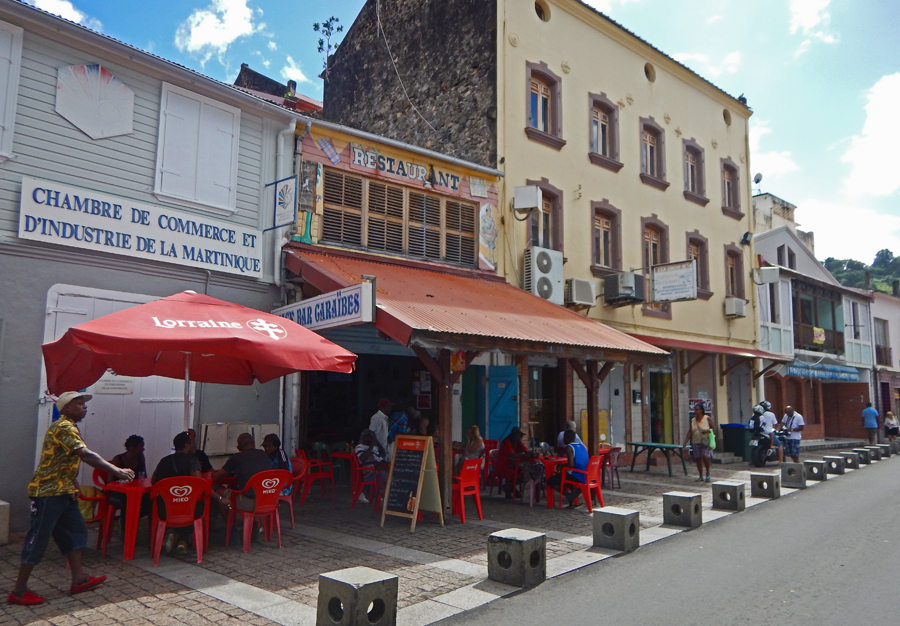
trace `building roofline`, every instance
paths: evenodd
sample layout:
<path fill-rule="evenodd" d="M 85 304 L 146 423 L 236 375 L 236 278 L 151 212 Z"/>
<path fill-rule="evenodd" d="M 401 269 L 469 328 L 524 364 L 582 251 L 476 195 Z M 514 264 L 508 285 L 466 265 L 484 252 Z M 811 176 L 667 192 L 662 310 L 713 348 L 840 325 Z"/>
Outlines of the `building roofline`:
<path fill-rule="evenodd" d="M 222 100 L 269 113 L 273 117 L 289 121 L 297 116 L 297 112 L 285 107 L 277 105 L 192 69 L 148 52 L 134 46 L 18 0 L 6 0 L 0 4 L 0 15 L 14 17 L 21 26 L 27 26 L 29 30 L 51 37 L 56 41 L 82 49 L 92 49 L 111 56 L 111 61 L 116 61 L 116 55 L 124 57 L 125 61 L 117 61 L 146 67 L 180 84 L 189 83 L 199 90 L 218 96 Z"/>

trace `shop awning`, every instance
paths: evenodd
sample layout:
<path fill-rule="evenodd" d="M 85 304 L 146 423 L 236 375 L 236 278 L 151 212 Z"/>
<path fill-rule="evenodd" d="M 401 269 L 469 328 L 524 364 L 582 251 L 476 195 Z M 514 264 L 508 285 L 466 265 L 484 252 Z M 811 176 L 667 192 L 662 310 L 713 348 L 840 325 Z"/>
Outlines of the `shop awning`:
<path fill-rule="evenodd" d="M 460 349 L 475 351 L 500 350 L 516 353 L 542 353 L 564 358 L 583 358 L 622 362 L 665 357 L 668 352 L 577 313 L 539 298 L 486 273 L 435 265 L 433 270 L 420 264 L 356 255 L 293 244 L 287 247 L 286 267 L 322 293 L 337 290 L 361 282 L 364 276 L 375 276 L 377 312 L 374 325 L 385 335 L 405 346 Z"/>
<path fill-rule="evenodd" d="M 683 357 L 679 368 L 682 385 L 685 383 L 686 376 L 691 370 L 708 357 L 718 355 L 737 357 L 737 361 L 729 365 L 722 359 L 717 369 L 720 379 L 720 383 L 724 384 L 725 378 L 730 372 L 746 362 L 760 358 L 769 360 L 770 364 L 761 370 L 753 374 L 754 380 L 758 378 L 771 368 L 780 364 L 793 361 L 793 356 L 785 356 L 749 348 L 730 346 L 689 341 L 671 338 L 634 334 L 630 336 L 666 349 L 699 352 L 701 356 L 691 361 Z"/>

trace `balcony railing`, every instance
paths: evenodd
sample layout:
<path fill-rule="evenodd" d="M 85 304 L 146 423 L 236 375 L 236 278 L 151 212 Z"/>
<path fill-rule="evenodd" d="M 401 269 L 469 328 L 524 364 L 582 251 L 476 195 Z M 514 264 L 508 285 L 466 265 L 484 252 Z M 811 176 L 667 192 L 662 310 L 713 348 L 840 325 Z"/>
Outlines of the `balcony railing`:
<path fill-rule="evenodd" d="M 889 366 L 893 365 L 891 347 L 875 345 L 876 365 Z"/>
<path fill-rule="evenodd" d="M 794 324 L 794 347 L 799 349 L 840 354 L 844 354 L 844 336 L 842 332 L 826 329 L 824 332 L 824 343 L 818 343 L 814 341 L 814 328 L 812 325 L 800 324 Z"/>

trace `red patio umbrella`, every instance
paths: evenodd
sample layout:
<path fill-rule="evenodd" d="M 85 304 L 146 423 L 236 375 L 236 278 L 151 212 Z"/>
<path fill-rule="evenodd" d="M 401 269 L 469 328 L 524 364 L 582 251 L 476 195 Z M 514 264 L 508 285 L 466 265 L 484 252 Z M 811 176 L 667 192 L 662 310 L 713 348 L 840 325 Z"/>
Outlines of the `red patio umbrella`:
<path fill-rule="evenodd" d="M 185 424 L 189 426 L 189 381 L 249 385 L 256 381 L 265 382 L 292 373 L 305 370 L 324 370 L 348 373 L 353 371 L 356 355 L 292 321 L 243 306 L 188 291 L 124 310 L 70 328 L 60 339 L 42 346 L 50 393 L 56 394 L 93 385 L 109 368 L 119 375 L 141 377 L 153 375 L 185 380 Z"/>

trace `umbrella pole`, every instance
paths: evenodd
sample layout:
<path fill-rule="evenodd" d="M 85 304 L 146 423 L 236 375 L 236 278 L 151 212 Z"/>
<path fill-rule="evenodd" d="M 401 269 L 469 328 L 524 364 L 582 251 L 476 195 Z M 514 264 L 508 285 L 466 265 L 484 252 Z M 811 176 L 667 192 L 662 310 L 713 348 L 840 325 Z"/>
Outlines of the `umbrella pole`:
<path fill-rule="evenodd" d="M 183 402 L 184 406 L 184 430 L 186 431 L 192 427 L 192 423 L 190 411 L 190 373 L 191 353 L 187 352 L 185 356 L 184 394 Z"/>

